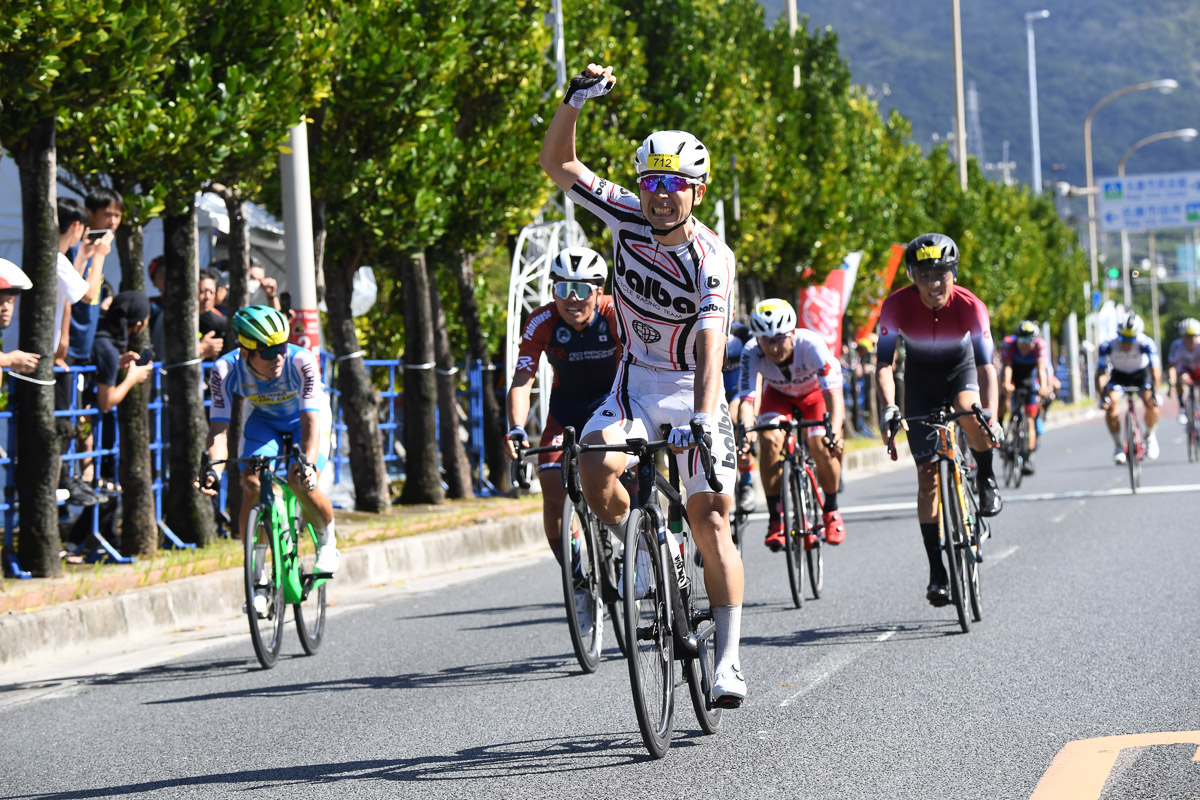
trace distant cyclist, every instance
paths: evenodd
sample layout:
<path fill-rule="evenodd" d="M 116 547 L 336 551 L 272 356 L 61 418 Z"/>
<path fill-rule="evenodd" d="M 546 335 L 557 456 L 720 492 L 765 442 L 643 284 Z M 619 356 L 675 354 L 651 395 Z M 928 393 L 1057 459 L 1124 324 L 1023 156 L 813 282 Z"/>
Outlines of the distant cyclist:
<path fill-rule="evenodd" d="M 243 308 L 234 313 L 231 326 L 240 347 L 215 361 L 209 380 L 211 403 L 207 451 L 213 461 L 227 459 L 232 395 L 244 397 L 239 458 L 280 455 L 280 434 L 289 433 L 308 463 L 304 467 L 293 461 L 288 474 L 288 484 L 300 502 L 304 518 L 316 531 L 318 547 L 313 571 L 335 573 L 339 562 L 331 500 L 317 485 L 328 456 L 332 417 L 317 358 L 310 350 L 287 342 L 290 331 L 287 318 L 279 310 L 262 305 Z M 250 512 L 259 499 L 259 476 L 249 464 L 241 470 L 242 500 L 237 529 L 243 536 Z M 215 495 L 224 464 L 217 464 L 195 484 L 208 495 Z"/>
<path fill-rule="evenodd" d="M 797 317 L 794 309 L 785 299 L 767 299 L 757 304 L 750 316 L 750 330 L 756 338 L 743 350 L 739 383 L 739 420 L 746 427 L 792 417 L 797 410 L 801 419 L 815 421 L 823 419 L 826 412 L 830 414 L 834 443 L 832 452 L 824 441 L 822 428 L 808 428 L 809 448 L 816 465 L 818 481 L 825 495 L 823 514 L 827 542 L 836 545 L 844 541 L 845 528 L 838 506 L 837 492 L 840 479 L 843 448 L 842 425 L 844 417 L 843 382 L 841 366 L 821 337 L 813 331 L 796 327 Z M 760 450 L 760 472 L 768 505 L 769 523 L 765 544 L 776 553 L 786 545 L 781 504 L 782 448 L 784 441 L 783 431 L 767 431 L 762 434 L 764 445 Z M 750 431 L 746 436 L 748 444 L 756 441 L 758 434 Z"/>
<path fill-rule="evenodd" d="M 1002 384 L 1011 413 L 1015 394 L 1019 390 L 1023 391 L 1025 413 L 1029 421 L 1027 426 L 1028 446 L 1030 453 L 1036 450 L 1038 432 L 1036 423 L 1041 407 L 1039 398 L 1050 392 L 1048 361 L 1049 348 L 1038 334 L 1039 329 L 1036 323 L 1030 320 L 1023 320 L 1017 327 L 1013 335 L 1005 337 L 1001 345 Z M 1031 455 L 1025 462 L 1024 469 L 1025 474 L 1032 474 L 1034 469 Z"/>
<path fill-rule="evenodd" d="M 506 455 L 512 461 L 528 438 L 523 425 L 528 416 L 532 388 L 543 353 L 553 369 L 554 381 L 550 391 L 549 412 L 541 435 L 540 446 L 561 444 L 564 427 L 573 427 L 581 433 L 592 413 L 608 395 L 616 373 L 619 354 L 616 313 L 611 297 L 602 294 L 609 268 L 599 253 L 585 247 L 573 247 L 560 250 L 550 267 L 554 300 L 532 311 L 524 331 L 508 397 L 508 412 L 512 427 L 507 436 Z M 562 563 L 561 518 L 565 495 L 561 472 L 561 452 L 552 452 L 539 455 L 538 476 L 543 496 L 543 523 L 547 540 L 557 560 Z"/>
<path fill-rule="evenodd" d="M 586 443 L 621 443 L 632 437 L 658 438 L 661 426 L 668 425 L 683 485 L 693 539 L 703 558 L 705 584 L 714 614 L 716 666 L 712 694 L 719 707 L 738 707 L 747 695 L 738 655 L 744 584 L 743 563 L 730 535 L 729 513 L 736 466 L 732 426 L 723 394 L 721 371 L 728 337 L 735 274 L 734 255 L 715 233 L 692 216 L 705 197 L 711 165 L 709 152 L 696 136 L 682 130 L 659 130 L 646 138 L 636 152 L 637 194 L 592 172 L 576 155 L 576 121 L 586 101 L 606 94 L 616 81 L 611 68 L 593 64 L 573 78 L 548 128 L 538 162 L 570 199 L 602 220 L 612 231 L 615 254 L 613 287 L 624 354 L 610 396 L 587 425 L 583 436 Z M 588 453 L 580 462 L 580 477 L 590 508 L 621 538 L 629 517 L 630 497 L 618 477 L 635 460 L 620 454 Z M 716 473 L 723 491 L 712 492 L 693 450 L 692 422 L 711 437 Z"/>
<path fill-rule="evenodd" d="M 1179 424 L 1187 424 L 1187 415 L 1184 405 L 1186 401 L 1186 387 L 1195 384 L 1200 378 L 1200 321 L 1194 318 L 1186 318 L 1178 324 L 1179 337 L 1172 342 L 1168 350 L 1169 378 L 1169 386 L 1175 387 L 1177 397 L 1180 403 Z"/>
<path fill-rule="evenodd" d="M 1127 463 L 1119 416 L 1119 404 L 1114 396 L 1117 386 L 1136 386 L 1145 405 L 1144 416 L 1146 431 L 1146 453 L 1149 459 L 1157 459 L 1160 452 L 1156 431 L 1159 416 L 1158 401 L 1155 391 L 1161 382 L 1161 368 L 1155 342 L 1144 333 L 1144 323 L 1137 314 L 1131 312 L 1120 321 L 1116 337 L 1100 344 L 1097 368 L 1097 388 L 1102 398 L 1102 406 L 1106 411 L 1106 422 L 1114 443 L 1113 459 L 1118 466 Z"/>
<path fill-rule="evenodd" d="M 725 394 L 732 420 L 738 420 L 740 401 L 738 397 L 738 384 L 740 372 L 741 355 L 746 345 L 752 338 L 749 328 L 741 322 L 732 321 L 726 345 L 724 364 L 722 369 Z M 753 513 L 756 503 L 752 477 L 754 458 L 750 452 L 739 453 L 738 462 L 739 475 L 735 500 L 738 510 L 745 514 Z"/>
<path fill-rule="evenodd" d="M 876 380 L 884 408 L 883 419 L 884 429 L 893 429 L 902 416 L 895 402 L 894 358 L 899 340 L 905 344 L 905 415 L 919 418 L 948 403 L 957 411 L 966 411 L 978 402 L 986 411 L 997 409 L 998 392 L 988 309 L 973 293 L 956 284 L 960 255 L 954 240 L 942 234 L 930 233 L 916 237 L 906 247 L 904 257 L 907 274 L 914 284 L 893 292 L 884 302 L 880 317 Z M 936 454 L 938 433 L 925 422 L 906 423 L 911 454 L 918 467 L 918 519 L 929 564 L 930 578 L 925 597 L 933 606 L 944 606 L 950 602 L 949 583 L 941 552 L 938 513 Z M 993 472 L 993 445 L 976 419 L 967 415 L 959 421 L 977 465 L 976 476 L 981 515 L 989 517 L 1000 513 L 1002 506 Z M 998 423 L 992 420 L 993 437 L 1001 439 Z"/>

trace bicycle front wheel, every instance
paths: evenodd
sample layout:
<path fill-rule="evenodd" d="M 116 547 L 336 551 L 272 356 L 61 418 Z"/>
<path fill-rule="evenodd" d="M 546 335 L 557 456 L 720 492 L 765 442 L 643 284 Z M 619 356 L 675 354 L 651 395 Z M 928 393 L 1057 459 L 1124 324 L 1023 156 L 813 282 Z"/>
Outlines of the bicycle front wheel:
<path fill-rule="evenodd" d="M 1014 444 L 1015 448 L 1014 469 L 1014 488 L 1020 488 L 1029 457 L 1028 442 L 1028 421 L 1023 411 L 1015 417 L 1015 439 Z"/>
<path fill-rule="evenodd" d="M 716 733 L 721 723 L 722 709 L 711 706 L 711 685 L 715 678 L 715 649 L 713 636 L 709 635 L 703 640 L 697 640 L 699 657 L 686 659 L 683 666 L 694 711 L 701 729 L 706 734 Z M 696 559 L 684 558 L 684 567 L 688 582 L 683 605 L 692 631 L 697 631 L 706 625 L 711 625 L 712 617 L 711 603 L 705 587 L 702 567 L 696 564 Z"/>
<path fill-rule="evenodd" d="M 294 521 L 300 528 L 297 537 L 298 555 L 300 566 L 301 587 L 306 592 L 301 602 L 293 604 L 293 615 L 302 648 L 307 655 L 314 655 L 320 648 L 325 630 L 326 614 L 326 582 L 322 580 L 319 586 L 312 587 L 312 577 L 316 556 L 316 535 L 311 526 L 301 518 L 297 517 Z"/>
<path fill-rule="evenodd" d="M 602 642 L 603 608 L 600 585 L 600 569 L 595 532 L 585 506 L 575 504 L 568 495 L 564 500 L 561 529 L 561 574 L 567 618 L 572 644 L 578 662 L 585 675 L 595 672 L 599 665 Z"/>
<path fill-rule="evenodd" d="M 1128 469 L 1132 493 L 1136 494 L 1140 481 L 1140 470 L 1137 422 L 1136 415 L 1131 409 L 1126 418 L 1125 438 L 1126 461 Z"/>
<path fill-rule="evenodd" d="M 952 599 L 956 609 L 960 625 L 964 633 L 969 632 L 970 622 L 968 618 L 965 585 L 965 566 L 963 562 L 964 517 L 955 480 L 957 466 L 949 461 L 943 461 L 939 466 L 939 484 L 941 508 L 942 536 L 942 544 L 945 557 Z"/>
<path fill-rule="evenodd" d="M 1188 453 L 1190 462 L 1200 461 L 1200 426 L 1198 426 L 1198 405 L 1194 390 L 1189 393 L 1187 404 L 1187 429 Z"/>
<path fill-rule="evenodd" d="M 806 467 L 802 482 L 806 488 L 804 501 L 807 512 L 807 523 L 811 534 L 805 538 L 805 552 L 808 576 L 814 599 L 820 599 L 824 577 L 822 544 L 824 536 L 817 531 L 818 521 L 822 518 L 821 497 L 815 475 L 811 468 Z"/>
<path fill-rule="evenodd" d="M 985 537 L 986 523 L 979 513 L 979 505 L 976 490 L 969 480 L 964 479 L 964 495 L 967 501 L 965 527 L 966 534 L 963 563 L 965 564 L 966 572 L 965 580 L 973 621 L 982 621 L 982 604 L 979 569 L 982 561 L 982 541 Z"/>
<path fill-rule="evenodd" d="M 611 532 L 598 521 L 589 509 L 587 513 L 590 521 L 597 533 L 597 538 L 600 543 L 601 585 L 601 593 L 611 621 L 611 629 L 622 657 L 628 658 L 629 652 L 626 638 L 626 626 L 624 618 L 624 604 L 619 590 L 620 575 L 619 568 L 622 560 L 615 555 L 613 547 L 613 538 Z"/>
<path fill-rule="evenodd" d="M 626 622 L 630 680 L 635 710 L 642 739 L 652 758 L 662 758 L 669 747 L 673 724 L 674 701 L 674 646 L 669 607 L 670 602 L 667 584 L 667 575 L 652 516 L 639 508 L 630 513 L 625 542 L 625 562 L 621 582 Z"/>
<path fill-rule="evenodd" d="M 804 565 L 803 540 L 807 525 L 800 487 L 800 479 L 790 459 L 784 458 L 782 465 L 781 487 L 782 491 L 782 513 L 783 521 L 787 572 L 793 601 L 796 608 L 801 608 L 803 604 L 804 584 Z"/>
<path fill-rule="evenodd" d="M 271 507 L 261 503 L 252 508 L 243 538 L 244 550 L 244 584 L 247 614 L 252 642 L 257 659 L 264 669 L 275 667 L 281 649 L 285 610 L 279 577 L 282 567 L 277 550 L 277 541 L 273 535 Z"/>

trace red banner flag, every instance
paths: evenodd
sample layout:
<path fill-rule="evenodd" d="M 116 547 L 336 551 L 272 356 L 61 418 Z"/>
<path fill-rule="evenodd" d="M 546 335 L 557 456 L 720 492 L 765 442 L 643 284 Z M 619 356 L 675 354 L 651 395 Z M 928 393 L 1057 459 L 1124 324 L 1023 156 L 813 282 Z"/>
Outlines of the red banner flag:
<path fill-rule="evenodd" d="M 888 262 L 882 273 L 882 291 L 874 303 L 870 314 L 865 324 L 859 328 L 855 336 L 856 342 L 868 336 L 873 332 L 878 320 L 884 301 L 889 294 L 904 253 L 904 245 L 893 244 Z"/>

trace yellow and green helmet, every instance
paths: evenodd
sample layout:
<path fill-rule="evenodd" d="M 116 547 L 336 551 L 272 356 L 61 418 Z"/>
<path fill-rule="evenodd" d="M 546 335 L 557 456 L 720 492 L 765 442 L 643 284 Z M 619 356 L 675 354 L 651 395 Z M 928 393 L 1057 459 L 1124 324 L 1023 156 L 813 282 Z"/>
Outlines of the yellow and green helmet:
<path fill-rule="evenodd" d="M 251 350 L 263 349 L 287 342 L 290 334 L 290 330 L 287 318 L 282 312 L 272 307 L 263 305 L 254 305 L 237 310 L 232 319 L 232 324 L 240 345 Z"/>

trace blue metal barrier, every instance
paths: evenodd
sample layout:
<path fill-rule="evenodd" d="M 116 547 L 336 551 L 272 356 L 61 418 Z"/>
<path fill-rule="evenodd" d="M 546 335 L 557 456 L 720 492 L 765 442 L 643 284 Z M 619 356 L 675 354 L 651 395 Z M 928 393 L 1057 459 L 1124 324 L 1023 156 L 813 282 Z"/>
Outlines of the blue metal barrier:
<path fill-rule="evenodd" d="M 484 365 L 482 361 L 477 359 L 470 367 L 468 383 L 469 401 L 470 437 L 468 448 L 468 455 L 475 467 L 474 492 L 479 497 L 497 496 L 502 494 L 486 477 L 486 457 L 483 405 L 483 392 L 487 390 L 493 374 L 497 367 L 493 364 Z M 485 381 L 485 372 L 489 380 Z"/>

